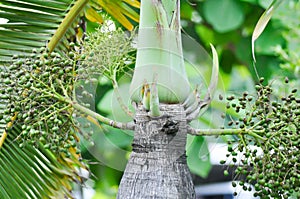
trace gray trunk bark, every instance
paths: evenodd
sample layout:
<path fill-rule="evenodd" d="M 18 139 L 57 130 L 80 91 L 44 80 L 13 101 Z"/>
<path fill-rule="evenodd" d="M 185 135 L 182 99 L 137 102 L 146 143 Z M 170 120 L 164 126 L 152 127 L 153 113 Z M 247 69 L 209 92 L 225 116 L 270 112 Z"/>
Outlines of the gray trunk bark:
<path fill-rule="evenodd" d="M 153 118 L 149 117 L 147 112 L 143 110 L 141 106 L 137 109 L 135 118 L 136 122 L 135 133 L 133 142 L 131 155 L 120 184 L 117 199 L 151 199 L 155 198 L 168 199 L 195 199 L 195 193 L 194 188 L 189 170 L 187 166 L 185 148 L 186 144 L 187 130 L 186 116 L 182 105 L 160 105 L 160 109 L 164 115 L 157 118 Z"/>

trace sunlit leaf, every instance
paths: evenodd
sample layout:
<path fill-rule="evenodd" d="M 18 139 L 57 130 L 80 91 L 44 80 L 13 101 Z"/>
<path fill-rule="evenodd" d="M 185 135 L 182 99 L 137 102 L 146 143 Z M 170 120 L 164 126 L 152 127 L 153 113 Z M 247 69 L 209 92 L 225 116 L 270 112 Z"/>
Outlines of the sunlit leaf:
<path fill-rule="evenodd" d="M 134 7 L 139 8 L 140 6 L 140 2 L 137 0 L 123 0 L 124 2 Z"/>
<path fill-rule="evenodd" d="M 85 16 L 88 20 L 92 22 L 103 23 L 103 19 L 101 15 L 96 11 L 92 8 L 91 7 L 89 8 L 85 11 Z"/>
<path fill-rule="evenodd" d="M 122 4 L 123 11 L 124 15 L 125 15 L 131 19 L 137 22 L 139 21 L 139 16 L 137 12 L 135 11 L 130 7 L 125 4 Z"/>
<path fill-rule="evenodd" d="M 140 3 L 139 1 L 135 0 L 116 0 L 112 1 L 104 0 L 92 0 L 92 3 L 101 7 L 109 14 L 124 26 L 126 29 L 131 30 L 133 29 L 133 25 L 131 23 L 128 18 L 133 19 L 131 20 L 138 21 L 139 17 L 137 13 L 130 7 L 128 5 L 135 7 L 139 7 Z"/>

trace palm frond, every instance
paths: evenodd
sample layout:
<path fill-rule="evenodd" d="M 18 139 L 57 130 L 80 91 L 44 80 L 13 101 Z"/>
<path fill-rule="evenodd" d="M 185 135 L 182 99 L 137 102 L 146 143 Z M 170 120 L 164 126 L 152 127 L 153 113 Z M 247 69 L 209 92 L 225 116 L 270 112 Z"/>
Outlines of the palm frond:
<path fill-rule="evenodd" d="M 50 152 L 42 148 L 36 148 L 30 145 L 27 145 L 21 148 L 19 147 L 19 143 L 15 141 L 16 136 L 20 133 L 20 129 L 15 126 L 10 131 L 6 140 L 0 150 L 0 173 L 1 171 L 0 180 L 0 198 L 10 199 L 19 198 L 31 198 L 29 199 L 38 198 L 36 199 L 45 198 L 62 198 L 65 196 L 72 197 L 70 193 L 71 187 L 71 180 L 78 180 L 80 179 L 76 173 L 74 165 L 71 166 L 65 162 L 58 162 L 57 158 L 53 156 Z M 1 129 L 3 133 L 3 125 Z"/>
<path fill-rule="evenodd" d="M 109 0 L 91 0 L 94 6 L 98 7 L 102 7 L 104 10 L 118 21 L 125 27 L 129 30 L 133 30 L 133 26 L 131 23 L 128 19 L 129 18 L 137 22 L 139 21 L 139 16 L 137 12 L 133 9 L 131 8 L 134 7 L 139 8 L 141 3 L 137 0 L 113 0 L 115 1 Z"/>
<path fill-rule="evenodd" d="M 8 22 L 4 24 L 0 24 L 0 63 L 8 62 L 13 55 L 23 53 L 30 54 L 33 48 L 39 48 L 47 45 L 48 41 L 49 41 L 50 52 L 56 47 L 56 50 L 65 52 L 69 50 L 69 42 L 74 40 L 76 33 L 76 26 L 80 23 L 80 18 L 85 14 L 86 18 L 94 22 L 102 23 L 103 20 L 99 11 L 103 9 L 121 23 L 125 27 L 131 31 L 134 27 L 128 19 L 129 18 L 135 21 L 139 21 L 139 14 L 131 7 L 139 7 L 140 4 L 138 0 L 90 0 L 75 0 L 55 0 L 51 1 L 33 0 L 20 1 L 18 0 L 3 0 L 0 4 L 0 18 L 8 19 Z"/>
<path fill-rule="evenodd" d="M 46 43 L 52 36 L 67 12 L 73 0 L 63 0 L 65 1 L 57 0 L 50 1 L 34 0 L 19 1 L 13 0 L 3 0 L 0 4 L 0 18 L 8 19 L 8 22 L 4 24 L 0 24 L 0 62 L 8 62 L 12 56 L 12 55 L 22 53 L 30 53 L 33 48 L 39 48 L 46 45 Z"/>

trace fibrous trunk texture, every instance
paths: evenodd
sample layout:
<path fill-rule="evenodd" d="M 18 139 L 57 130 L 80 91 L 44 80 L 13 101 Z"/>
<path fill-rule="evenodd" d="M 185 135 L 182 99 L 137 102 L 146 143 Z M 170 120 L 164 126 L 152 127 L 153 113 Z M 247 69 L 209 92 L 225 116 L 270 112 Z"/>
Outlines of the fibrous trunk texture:
<path fill-rule="evenodd" d="M 120 199 L 148 199 L 152 198 L 171 199 L 191 199 L 195 198 L 195 192 L 190 173 L 187 166 L 185 149 L 187 132 L 184 108 L 180 105 L 175 104 L 173 105 L 160 105 L 161 112 L 165 114 L 156 118 L 149 117 L 148 114 L 141 106 L 137 109 L 135 118 L 136 122 L 135 134 L 132 146 L 132 152 L 121 181 L 117 198 Z"/>

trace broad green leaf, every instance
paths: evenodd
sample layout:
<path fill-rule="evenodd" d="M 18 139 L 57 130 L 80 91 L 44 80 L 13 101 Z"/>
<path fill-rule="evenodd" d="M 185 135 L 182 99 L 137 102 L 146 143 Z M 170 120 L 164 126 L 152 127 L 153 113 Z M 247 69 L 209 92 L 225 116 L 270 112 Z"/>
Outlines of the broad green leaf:
<path fill-rule="evenodd" d="M 271 18 L 275 10 L 280 4 L 283 0 L 274 0 L 270 6 L 268 8 L 262 15 L 258 21 L 255 27 L 252 35 L 252 39 L 251 43 L 252 47 L 252 55 L 254 62 L 256 62 L 254 50 L 254 44 L 257 39 L 261 34 L 264 30 L 266 26 Z"/>
<path fill-rule="evenodd" d="M 216 0 L 208 0 L 203 3 L 203 12 L 204 16 L 207 20 L 214 28 L 217 31 L 221 33 L 227 32 L 238 28 L 243 22 L 245 17 L 244 14 L 243 8 L 241 2 L 236 0 L 222 0 L 224 1 Z"/>
<path fill-rule="evenodd" d="M 188 136 L 187 153 L 187 161 L 190 171 L 204 178 L 207 177 L 211 169 L 210 157 L 208 148 L 207 143 L 204 137 L 202 136 Z"/>
<path fill-rule="evenodd" d="M 211 44 L 209 43 L 214 43 L 215 41 L 215 35 L 213 30 L 209 28 L 202 25 L 196 25 L 195 27 L 195 31 L 197 34 L 199 36 L 206 46 L 208 46 Z"/>
<path fill-rule="evenodd" d="M 253 4 L 257 4 L 257 0 L 242 0 L 240 1 L 248 2 Z"/>
<path fill-rule="evenodd" d="M 189 4 L 182 4 L 180 9 L 181 11 L 181 19 L 185 19 L 189 20 L 192 19 L 193 13 L 193 9 L 191 5 Z"/>

